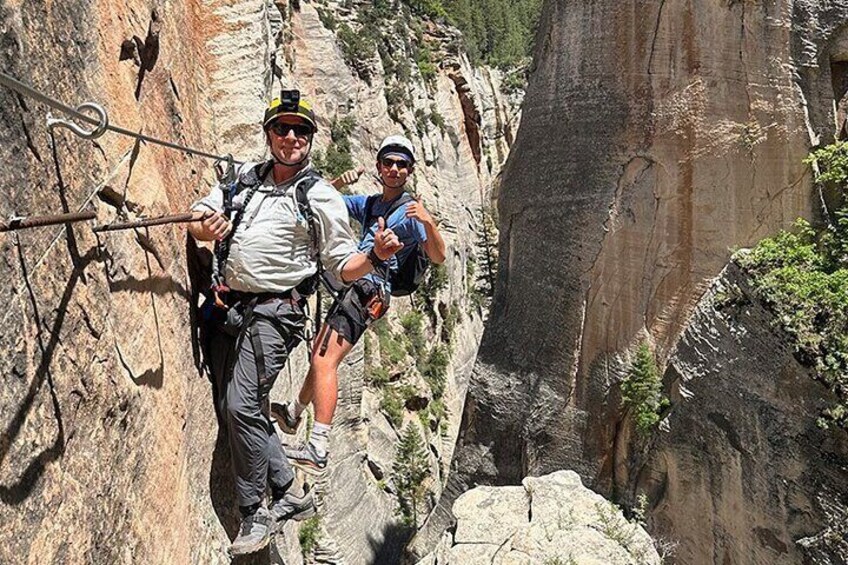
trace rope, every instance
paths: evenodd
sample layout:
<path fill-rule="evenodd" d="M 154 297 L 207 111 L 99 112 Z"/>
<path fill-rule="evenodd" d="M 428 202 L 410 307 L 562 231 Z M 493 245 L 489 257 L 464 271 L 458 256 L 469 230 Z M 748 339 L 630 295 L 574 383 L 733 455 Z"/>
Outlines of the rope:
<path fill-rule="evenodd" d="M 0 70 L 0 84 L 10 89 L 34 99 L 50 107 L 68 114 L 78 120 L 94 125 L 100 125 L 100 120 L 84 114 L 73 108 L 55 99 L 45 95 L 5 73 Z M 221 156 L 178 144 L 162 140 L 131 131 L 125 128 L 111 124 L 106 124 L 104 129 L 153 144 L 180 151 L 193 155 L 220 161 L 227 161 L 229 156 Z M 244 162 L 233 160 L 233 164 L 240 165 Z"/>

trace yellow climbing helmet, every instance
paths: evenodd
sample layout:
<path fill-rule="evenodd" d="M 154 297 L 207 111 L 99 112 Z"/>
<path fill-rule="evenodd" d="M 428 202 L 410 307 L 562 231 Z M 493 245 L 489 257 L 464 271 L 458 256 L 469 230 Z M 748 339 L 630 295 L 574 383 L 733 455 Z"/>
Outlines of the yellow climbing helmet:
<path fill-rule="evenodd" d="M 311 103 L 307 100 L 301 98 L 299 90 L 283 90 L 280 97 L 273 99 L 268 106 L 265 111 L 263 122 L 263 128 L 267 131 L 270 125 L 278 118 L 284 115 L 291 115 L 299 117 L 306 121 L 312 128 L 312 133 L 317 132 L 317 125 L 315 115 Z"/>

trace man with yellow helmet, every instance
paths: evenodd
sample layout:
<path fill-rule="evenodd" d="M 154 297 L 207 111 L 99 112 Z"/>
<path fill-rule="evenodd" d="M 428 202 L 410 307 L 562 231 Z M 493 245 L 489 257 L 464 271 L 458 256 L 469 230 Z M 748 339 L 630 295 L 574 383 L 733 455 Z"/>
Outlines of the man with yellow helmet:
<path fill-rule="evenodd" d="M 301 340 L 306 319 L 304 311 L 307 296 L 315 289 L 316 278 L 324 268 L 340 281 L 351 282 L 367 274 L 402 247 L 393 231 L 382 228 L 369 251 L 359 252 L 341 196 L 309 165 L 309 155 L 317 123 L 312 106 L 295 91 L 283 91 L 281 97 L 272 101 L 264 113 L 263 128 L 271 158 L 263 163 L 247 163 L 238 170 L 237 181 L 214 188 L 209 195 L 195 203 L 191 209 L 207 217 L 187 229 L 199 241 L 216 241 L 217 279 L 204 311 L 204 353 L 210 370 L 219 424 L 225 428 L 229 440 L 238 503 L 243 517 L 239 532 L 230 549 L 234 555 L 255 552 L 266 546 L 272 533 L 284 519 L 301 519 L 315 511 L 311 499 L 286 493 L 295 478 L 269 418 L 268 393 L 292 350 Z M 264 498 L 269 486 L 272 501 L 266 509 Z"/>

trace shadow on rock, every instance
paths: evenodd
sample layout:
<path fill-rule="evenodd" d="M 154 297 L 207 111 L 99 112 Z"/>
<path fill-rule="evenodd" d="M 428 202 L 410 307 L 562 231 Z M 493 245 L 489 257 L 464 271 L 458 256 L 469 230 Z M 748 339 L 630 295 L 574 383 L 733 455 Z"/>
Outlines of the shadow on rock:
<path fill-rule="evenodd" d="M 240 515 L 235 497 L 236 492 L 231 463 L 231 454 L 225 429 L 219 426 L 209 474 L 209 489 L 212 505 L 219 520 L 231 541 L 236 537 L 240 523 Z"/>
<path fill-rule="evenodd" d="M 231 542 L 237 536 L 241 517 L 234 494 L 236 490 L 232 472 L 230 452 L 226 431 L 223 427 L 219 425 L 210 471 L 209 491 L 212 504 L 218 518 Z M 248 555 L 232 557 L 231 563 L 235 565 L 268 565 L 272 564 L 271 552 L 278 553 L 273 546 L 275 541 L 272 539 L 271 544 L 261 551 Z M 281 559 L 275 559 L 273 563 L 283 563 Z"/>
<path fill-rule="evenodd" d="M 378 538 L 368 535 L 368 541 L 372 551 L 372 559 L 371 563 L 375 565 L 396 565 L 402 562 L 402 557 L 405 546 L 413 536 L 415 530 L 399 523 L 391 523 L 384 528 L 382 538 Z"/>

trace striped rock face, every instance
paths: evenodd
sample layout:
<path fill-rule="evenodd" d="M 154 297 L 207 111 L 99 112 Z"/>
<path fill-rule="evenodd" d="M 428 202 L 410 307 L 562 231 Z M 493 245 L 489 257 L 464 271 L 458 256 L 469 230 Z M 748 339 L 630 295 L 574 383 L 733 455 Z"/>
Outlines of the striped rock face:
<path fill-rule="evenodd" d="M 617 382 L 626 371 L 631 352 L 642 341 L 652 344 L 662 366 L 672 357 L 702 294 L 725 267 L 731 253 L 814 213 L 815 199 L 810 176 L 802 161 L 813 145 L 833 139 L 843 119 L 846 8 L 806 1 L 750 2 L 659 2 L 546 2 L 521 126 L 506 168 L 500 197 L 500 272 L 493 310 L 486 328 L 465 408 L 465 418 L 446 491 L 457 495 L 476 483 L 513 483 L 523 476 L 564 468 L 577 470 L 588 484 L 605 493 L 633 491 L 640 468 L 632 462 L 632 425 L 623 419 Z M 695 541 L 703 550 L 692 562 L 710 561 L 717 537 Z M 451 499 L 445 497 L 438 513 L 447 517 Z M 762 484 L 743 479 L 745 489 L 767 488 Z M 793 545 L 784 532 L 780 544 Z"/>
<path fill-rule="evenodd" d="M 262 0 L 162 2 L 87 0 L 37 3 L 10 1 L 0 4 L 0 69 L 73 107 L 91 99 L 107 108 L 113 125 L 244 160 L 262 159 L 265 143 L 260 124 L 266 102 L 283 87 L 296 87 L 312 100 L 320 121 L 314 149 L 327 155 L 333 120 L 352 117 L 351 158 L 371 172 L 381 138 L 407 130 L 419 157 L 414 187 L 430 211 L 438 214 L 449 249 L 444 286 L 416 304 L 432 309 L 421 323 L 427 352 L 439 344 L 449 350 L 439 411 L 431 388 L 416 369 L 417 360 L 406 354 L 389 373 L 394 388 L 402 381 L 414 389 L 414 401 L 398 410 L 399 423 L 390 424 L 381 408 L 382 390 L 369 384 L 363 343 L 342 368 L 340 399 L 317 555 L 351 563 L 372 563 L 379 555 L 395 561 L 410 532 L 399 525 L 390 478 L 399 431 L 410 424 L 421 426 L 432 474 L 424 514 L 440 491 L 458 429 L 468 376 L 482 333 L 482 311 L 471 298 L 481 205 L 488 204 L 518 123 L 520 97 L 501 94 L 502 74 L 497 69 L 472 68 L 464 54 L 444 47 L 459 44 L 456 30 L 426 24 L 426 37 L 440 66 L 429 83 L 419 75 L 410 46 L 415 37 L 395 37 L 393 56 L 416 72 L 406 80 L 407 97 L 389 111 L 387 91 L 399 81 L 386 75 L 377 51 L 352 66 L 344 61 L 336 34 L 324 25 L 313 3 Z M 191 293 L 184 228 L 169 226 L 101 235 L 98 241 L 84 223 L 67 230 L 57 227 L 19 232 L 20 247 L 12 234 L 0 234 L 0 265 L 3 329 L 0 339 L 0 562 L 123 563 L 230 563 L 226 551 L 238 525 L 227 441 L 218 431 L 208 381 L 197 374 L 189 338 Z M 0 87 L 0 216 L 38 215 L 83 209 L 97 211 L 98 222 L 182 212 L 215 183 L 211 162 L 108 133 L 94 142 L 81 141 L 66 130 L 57 130 L 55 159 L 44 120 L 48 108 Z M 302 346 L 271 392 L 274 400 L 292 399 L 307 371 L 307 357 Z M 295 524 L 260 559 L 296 563 L 302 558 Z M 393 301 L 389 324 L 394 341 L 404 339 L 398 319 L 414 308 L 407 299 Z M 355 27 L 357 13 L 332 1 L 320 6 Z M 365 175 L 350 190 L 370 194 L 379 190 Z M 367 355 L 371 370 L 380 363 L 376 344 Z M 408 22 L 387 23 L 387 29 L 403 29 Z"/>

